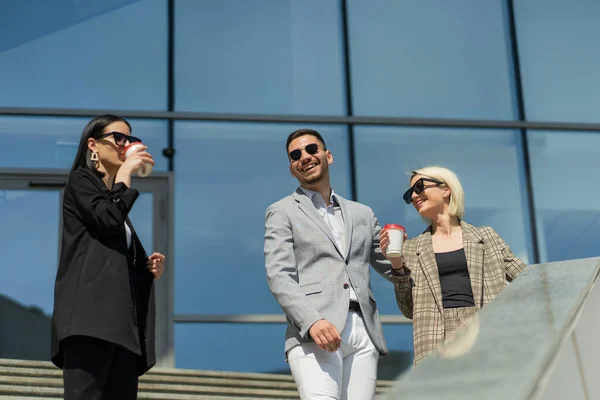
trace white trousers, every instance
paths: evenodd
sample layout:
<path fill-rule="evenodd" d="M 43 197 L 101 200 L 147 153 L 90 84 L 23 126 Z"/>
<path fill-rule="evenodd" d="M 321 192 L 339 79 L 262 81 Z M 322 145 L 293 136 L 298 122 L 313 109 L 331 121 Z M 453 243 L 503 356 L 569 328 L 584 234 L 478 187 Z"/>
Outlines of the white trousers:
<path fill-rule="evenodd" d="M 367 332 L 362 319 L 359 315 L 350 311 L 345 326 L 340 335 L 342 339 L 341 347 L 335 352 L 328 352 L 319 348 L 314 342 L 306 343 L 295 347 L 288 352 L 288 362 L 302 400 L 332 399 L 339 400 L 369 400 L 374 399 L 375 395 L 377 376 L 377 366 L 379 355 Z"/>

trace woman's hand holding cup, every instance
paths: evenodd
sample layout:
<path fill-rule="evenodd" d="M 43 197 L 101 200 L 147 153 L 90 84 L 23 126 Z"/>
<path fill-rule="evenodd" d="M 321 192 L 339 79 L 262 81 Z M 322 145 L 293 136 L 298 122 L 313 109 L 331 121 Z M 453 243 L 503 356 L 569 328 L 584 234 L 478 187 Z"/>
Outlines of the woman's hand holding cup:
<path fill-rule="evenodd" d="M 143 177 L 149 175 L 155 162 L 150 154 L 146 151 L 148 147 L 140 143 L 134 143 L 125 147 L 122 155 L 124 162 L 121 168 L 123 168 L 131 174 L 137 172 L 139 176 Z"/>
<path fill-rule="evenodd" d="M 380 232 L 380 247 L 384 256 L 392 262 L 392 268 L 397 269 L 401 269 L 403 265 L 402 249 L 404 240 L 408 237 L 403 226 L 395 224 L 387 224 Z"/>

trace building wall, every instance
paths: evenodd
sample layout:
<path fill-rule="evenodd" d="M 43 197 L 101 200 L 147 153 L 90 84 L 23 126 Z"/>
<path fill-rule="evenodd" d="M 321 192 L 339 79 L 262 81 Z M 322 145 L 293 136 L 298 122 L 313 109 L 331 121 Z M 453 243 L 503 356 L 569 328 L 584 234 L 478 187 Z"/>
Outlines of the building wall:
<path fill-rule="evenodd" d="M 293 191 L 297 183 L 289 174 L 284 144 L 288 134 L 299 127 L 311 127 L 321 132 L 334 156 L 332 181 L 335 192 L 371 206 L 382 223 L 402 223 L 413 237 L 426 228 L 414 210 L 401 201 L 411 169 L 437 163 L 457 171 L 466 191 L 466 220 L 475 225 L 492 225 L 518 255 L 527 262 L 564 260 L 598 255 L 599 190 L 592 175 L 600 166 L 596 155 L 600 137 L 597 132 L 497 129 L 492 121 L 599 122 L 600 56 L 594 51 L 600 35 L 600 4 L 591 0 L 507 0 L 449 2 L 444 0 L 175 0 L 99 1 L 83 2 L 57 1 L 52 7 L 5 4 L 0 15 L 0 107 L 29 107 L 160 112 L 164 111 L 302 116 L 439 118 L 486 121 L 478 128 L 439 126 L 385 126 L 369 124 L 284 123 L 132 118 L 133 134 L 143 138 L 155 156 L 157 171 L 175 171 L 174 237 L 174 314 L 272 314 L 281 312 L 267 288 L 263 265 L 264 211 L 268 205 Z M 0 192 L 1 221 L 13 221 L 1 233 L 9 265 L 16 265 L 0 283 L 0 293 L 51 312 L 52 286 L 58 251 L 57 233 L 60 195 Z M 250 371 L 285 371 L 282 324 L 175 323 L 175 354 L 177 367 Z M 0 168 L 69 168 L 86 119 L 66 116 L 0 115 Z M 385 325 L 389 348 L 401 355 L 412 350 L 412 331 L 409 325 Z M 373 274 L 373 286 L 382 314 L 399 315 L 390 283 Z M 33 237 L 23 222 L 27 218 L 44 225 Z M 171 162 L 160 152 L 171 144 L 176 152 Z"/>
<path fill-rule="evenodd" d="M 50 360 L 50 330 L 51 322 L 49 317 L 44 314 L 41 310 L 34 307 L 25 307 L 18 303 L 1 295 L 0 298 L 0 358 L 15 358 L 33 360 Z"/>

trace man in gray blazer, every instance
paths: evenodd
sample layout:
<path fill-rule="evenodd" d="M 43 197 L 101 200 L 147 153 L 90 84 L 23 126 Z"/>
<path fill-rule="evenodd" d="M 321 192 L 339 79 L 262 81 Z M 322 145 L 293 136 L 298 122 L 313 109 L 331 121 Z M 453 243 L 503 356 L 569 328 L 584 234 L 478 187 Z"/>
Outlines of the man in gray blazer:
<path fill-rule="evenodd" d="M 302 399 L 348 399 L 367 400 L 375 397 L 378 355 L 387 355 L 387 350 L 375 298 L 371 289 L 369 264 L 386 279 L 394 280 L 390 262 L 383 256 L 379 247 L 379 223 L 369 207 L 343 198 L 334 192 L 330 185 L 329 167 L 333 162 L 333 157 L 319 133 L 309 129 L 301 129 L 289 135 L 286 145 L 290 172 L 300 182 L 300 187 L 292 194 L 269 206 L 266 213 L 264 250 L 268 283 L 275 298 L 286 314 L 288 323 L 285 344 L 286 356 Z"/>

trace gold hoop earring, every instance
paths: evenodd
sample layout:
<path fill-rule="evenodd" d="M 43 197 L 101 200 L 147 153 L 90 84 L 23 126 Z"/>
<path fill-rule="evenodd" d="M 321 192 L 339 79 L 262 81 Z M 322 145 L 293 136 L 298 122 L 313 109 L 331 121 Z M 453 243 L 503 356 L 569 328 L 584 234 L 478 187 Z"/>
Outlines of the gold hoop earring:
<path fill-rule="evenodd" d="M 93 151 L 90 158 L 91 161 L 99 161 L 98 153 L 97 151 Z"/>

